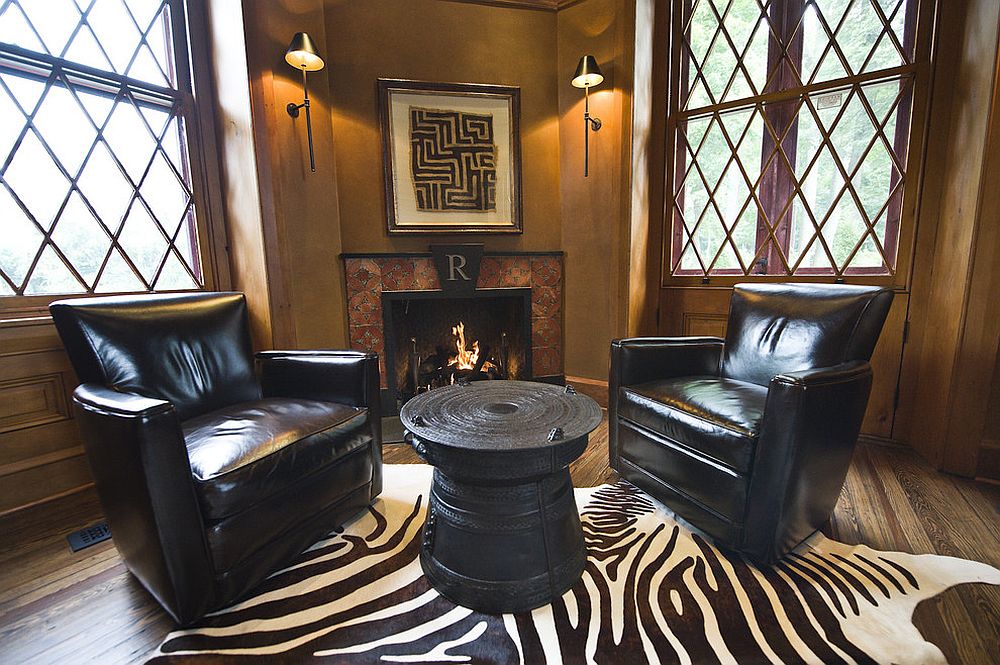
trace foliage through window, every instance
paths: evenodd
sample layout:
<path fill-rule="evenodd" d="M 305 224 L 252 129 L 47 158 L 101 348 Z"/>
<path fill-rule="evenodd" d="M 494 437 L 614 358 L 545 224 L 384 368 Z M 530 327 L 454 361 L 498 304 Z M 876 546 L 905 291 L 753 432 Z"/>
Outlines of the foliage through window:
<path fill-rule="evenodd" d="M 674 146 L 671 273 L 675 275 L 811 275 L 890 274 L 894 273 L 906 169 L 914 77 L 915 0 L 681 0 L 680 19 L 674 39 L 680 79 L 671 111 Z"/>
<path fill-rule="evenodd" d="M 177 290 L 199 288 L 203 282 L 184 122 L 192 108 L 182 4 L 175 0 L 0 0 L 0 292 L 0 296 Z"/>

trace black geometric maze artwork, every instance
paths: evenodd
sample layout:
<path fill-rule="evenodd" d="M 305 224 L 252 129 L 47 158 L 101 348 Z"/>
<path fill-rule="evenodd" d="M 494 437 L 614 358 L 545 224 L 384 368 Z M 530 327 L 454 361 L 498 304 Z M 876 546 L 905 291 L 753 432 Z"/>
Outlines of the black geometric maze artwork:
<path fill-rule="evenodd" d="M 437 212 L 460 211 L 488 212 L 496 210 L 496 147 L 494 140 L 493 115 L 414 107 L 410 107 L 411 168 L 417 209 Z"/>

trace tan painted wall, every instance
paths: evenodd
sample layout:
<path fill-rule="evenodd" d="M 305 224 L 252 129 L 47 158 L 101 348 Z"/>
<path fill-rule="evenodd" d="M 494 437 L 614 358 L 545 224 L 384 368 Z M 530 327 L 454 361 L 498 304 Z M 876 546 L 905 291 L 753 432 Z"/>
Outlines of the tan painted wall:
<path fill-rule="evenodd" d="M 558 12 L 558 52 L 561 184 L 562 246 L 565 253 L 566 288 L 565 293 L 566 373 L 596 379 L 607 378 L 610 340 L 625 334 L 628 309 L 628 169 L 622 166 L 631 145 L 625 138 L 630 117 L 631 59 L 624 54 L 630 49 L 632 8 L 626 0 L 585 0 Z M 590 53 L 596 57 L 606 79 L 591 91 L 590 112 L 602 121 L 602 128 L 590 135 L 590 177 L 583 176 L 584 135 L 584 93 L 568 83 L 581 56 Z"/>
<path fill-rule="evenodd" d="M 327 0 L 325 8 L 332 115 L 344 252 L 425 251 L 430 242 L 485 242 L 487 250 L 560 250 L 559 153 L 557 82 L 553 64 L 556 54 L 556 15 L 552 12 L 495 7 L 438 0 Z M 376 81 L 379 77 L 450 82 L 487 83 L 521 87 L 523 234 L 519 236 L 461 235 L 403 237 L 387 236 L 382 171 L 383 167 L 378 118 Z"/>
<path fill-rule="evenodd" d="M 565 369 L 568 374 L 597 378 L 606 377 L 609 340 L 625 331 L 628 264 L 622 253 L 629 240 L 622 155 L 632 147 L 622 140 L 632 73 L 621 57 L 630 38 L 628 3 L 624 0 L 587 0 L 559 13 L 438 0 L 366 0 L 284 0 L 278 3 L 244 0 L 254 13 L 248 48 L 256 93 L 255 120 L 264 117 L 267 155 L 262 171 L 271 171 L 273 237 L 267 250 L 284 268 L 272 282 L 272 297 L 280 313 L 283 292 L 288 316 L 274 315 L 293 322 L 293 343 L 301 347 L 342 341 L 345 313 L 339 252 L 424 251 L 431 242 L 482 241 L 489 250 L 566 250 Z M 389 237 L 386 230 L 376 81 L 378 77 L 513 85 L 521 88 L 522 185 L 524 232 L 520 236 L 458 235 Z M 295 30 L 308 30 L 323 51 L 328 66 L 311 81 L 317 148 L 317 174 L 304 170 L 303 132 L 285 116 L 283 106 L 298 94 L 296 74 L 281 61 L 285 43 Z M 594 111 L 606 124 L 592 144 L 592 177 L 582 179 L 582 95 L 567 83 L 579 56 L 594 51 L 609 78 L 594 96 Z M 329 122 L 325 130 L 320 120 L 325 112 Z"/>
<path fill-rule="evenodd" d="M 293 121 L 284 109 L 289 102 L 302 102 L 301 76 L 284 62 L 284 52 L 295 31 L 308 31 L 323 54 L 328 52 L 323 3 L 319 0 L 244 0 L 247 48 L 261 190 L 264 235 L 268 256 L 268 274 L 275 345 L 302 348 L 342 347 L 346 345 L 346 297 L 342 271 L 336 269 L 341 246 L 337 175 L 332 157 L 334 140 L 330 121 L 330 69 L 309 74 L 317 168 L 315 174 L 309 171 L 304 113 Z"/>
<path fill-rule="evenodd" d="M 340 252 L 424 251 L 431 242 L 484 242 L 489 250 L 561 250 L 559 195 L 559 146 L 556 78 L 553 64 L 556 54 L 556 13 L 433 0 L 368 0 L 361 2 L 346 0 L 244 0 L 248 60 L 250 69 L 257 157 L 260 173 L 263 236 L 268 258 L 268 288 L 276 343 L 305 348 L 346 346 L 346 301 Z M 521 88 L 522 181 L 524 234 L 517 236 L 451 235 L 389 238 L 386 229 L 376 83 L 378 77 L 515 85 Z M 284 110 L 288 102 L 301 102 L 301 79 L 282 59 L 288 42 L 295 31 L 308 31 L 327 62 L 326 69 L 309 75 L 317 172 L 309 173 L 304 116 L 293 121 Z M 237 282 L 247 270 L 236 270 Z"/>

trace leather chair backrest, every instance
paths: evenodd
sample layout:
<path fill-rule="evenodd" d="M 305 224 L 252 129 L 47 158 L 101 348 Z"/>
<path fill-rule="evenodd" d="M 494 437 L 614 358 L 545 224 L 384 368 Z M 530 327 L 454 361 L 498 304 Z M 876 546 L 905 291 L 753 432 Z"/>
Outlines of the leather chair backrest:
<path fill-rule="evenodd" d="M 150 294 L 86 298 L 59 301 L 50 305 L 50 311 L 80 381 L 100 383 L 117 390 L 166 400 L 172 403 L 182 420 L 232 404 L 261 398 L 255 374 L 245 296 L 240 293 L 199 293 L 194 294 Z"/>
<path fill-rule="evenodd" d="M 828 367 L 852 360 L 869 360 L 892 302 L 893 292 L 887 288 L 847 285 L 811 284 L 760 284 L 736 284 L 732 296 L 721 370 L 723 376 L 766 386 L 775 375 L 785 372 Z"/>

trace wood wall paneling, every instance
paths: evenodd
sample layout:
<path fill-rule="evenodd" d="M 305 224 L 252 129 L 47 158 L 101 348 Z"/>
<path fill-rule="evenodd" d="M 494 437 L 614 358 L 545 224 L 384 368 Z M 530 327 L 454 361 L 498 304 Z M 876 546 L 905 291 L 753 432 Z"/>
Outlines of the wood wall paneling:
<path fill-rule="evenodd" d="M 233 12 L 233 6 L 213 1 L 205 6 L 206 31 L 209 37 L 211 76 L 213 85 L 223 205 L 229 242 L 228 250 L 233 289 L 249 294 L 248 304 L 254 344 L 258 348 L 272 348 L 274 336 L 267 262 L 263 231 L 262 197 L 267 193 L 259 185 L 258 163 L 267 164 L 258 153 L 251 101 L 246 38 L 241 12 Z"/>
<path fill-rule="evenodd" d="M 78 382 L 51 324 L 19 326 L 7 322 L 0 329 L 0 382 L 0 515 L 87 487 L 92 483 L 71 409 L 71 394 Z"/>
<path fill-rule="evenodd" d="M 61 374 L 47 374 L 0 381 L 0 434 L 26 427 L 48 424 L 69 418 L 66 396 Z"/>
<path fill-rule="evenodd" d="M 996 79 L 997 41 L 1000 34 L 1000 6 L 991 0 L 972 0 L 941 11 L 935 74 L 930 133 L 912 285 L 911 338 L 904 355 L 896 436 L 911 443 L 935 466 L 964 475 L 975 475 L 995 371 L 998 334 L 994 301 L 1000 281 L 997 277 L 998 241 L 996 220 L 1000 210 L 995 183 L 1000 175 Z"/>

